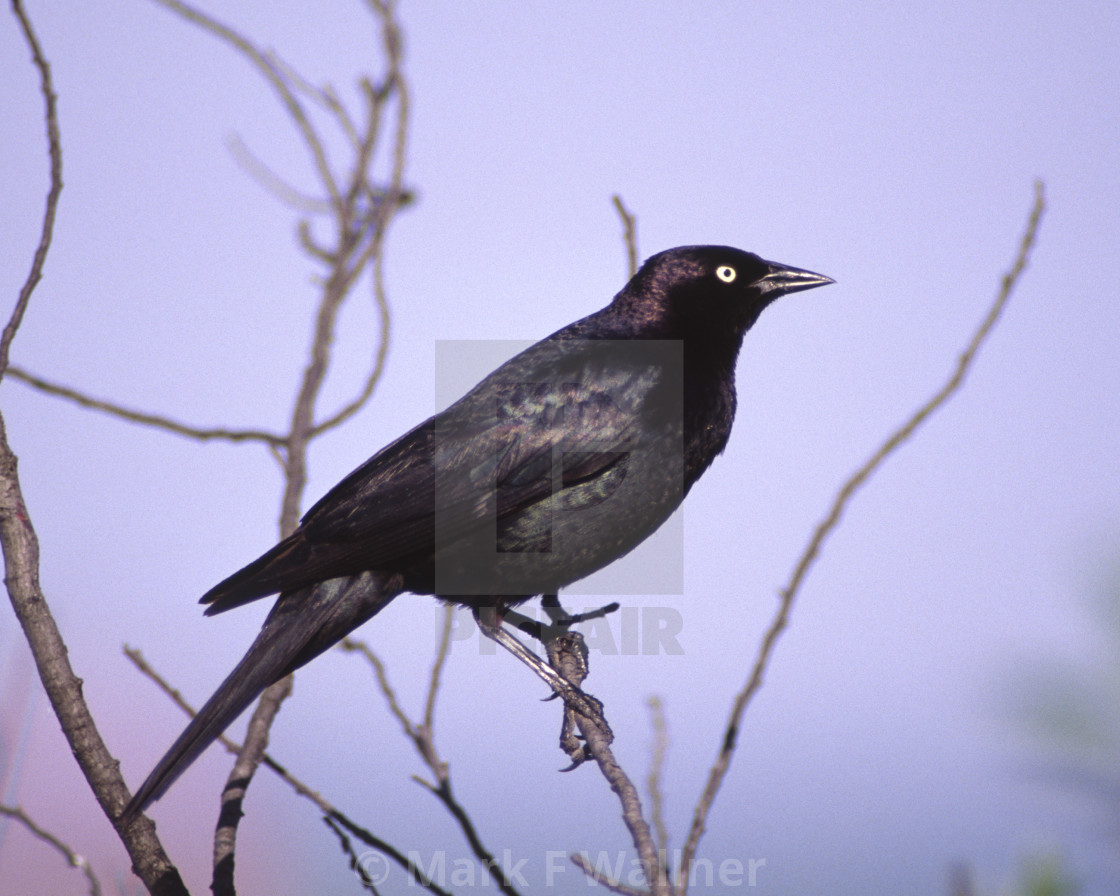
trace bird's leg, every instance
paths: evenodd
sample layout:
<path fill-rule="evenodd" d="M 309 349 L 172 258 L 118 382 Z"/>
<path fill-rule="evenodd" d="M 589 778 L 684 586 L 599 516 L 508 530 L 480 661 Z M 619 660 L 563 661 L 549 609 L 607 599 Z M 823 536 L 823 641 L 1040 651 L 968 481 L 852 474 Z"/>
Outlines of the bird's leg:
<path fill-rule="evenodd" d="M 547 647 L 549 641 L 565 634 L 573 625 L 603 617 L 618 610 L 620 606 L 616 601 L 591 611 L 573 615 L 567 612 L 560 604 L 556 595 L 543 595 L 541 601 L 541 606 L 549 617 L 551 624 L 546 624 L 508 608 L 502 616 L 503 621 L 509 623 L 529 636 L 540 642 Z"/>
<path fill-rule="evenodd" d="M 620 606 L 619 602 L 613 602 L 593 610 L 574 615 L 568 613 L 559 602 L 556 594 L 542 596 L 541 605 L 554 624 L 566 628 L 587 621 L 603 617 L 619 610 Z"/>
<path fill-rule="evenodd" d="M 484 634 L 502 646 L 527 665 L 564 701 L 566 710 L 561 735 L 561 746 L 573 761 L 573 768 L 586 758 L 584 748 L 574 733 L 575 727 L 571 713 L 577 712 L 604 730 L 609 738 L 614 739 L 603 713 L 602 702 L 580 690 L 579 685 L 587 676 L 587 651 L 581 634 L 549 628 L 550 632 L 542 639 L 543 628 L 537 624 L 539 632 L 529 632 L 545 643 L 551 664 L 545 662 L 502 626 L 504 614 L 499 607 L 477 607 L 472 610 L 477 623 Z"/>
<path fill-rule="evenodd" d="M 551 620 L 551 624 L 542 622 L 512 610 L 506 612 L 504 620 L 543 644 L 547 653 L 549 667 L 554 670 L 567 682 L 578 689 L 588 674 L 587 649 L 581 634 L 569 631 L 575 619 L 562 608 L 555 595 L 544 595 L 542 599 L 542 607 Z M 569 702 L 565 702 L 561 731 L 559 740 L 561 748 L 573 762 L 565 771 L 573 769 L 587 759 L 585 745 L 580 737 L 576 720 L 576 712 Z M 554 693 L 551 699 L 560 694 Z"/>
<path fill-rule="evenodd" d="M 495 611 L 496 615 L 500 616 L 500 621 L 510 625 L 543 644 L 547 639 L 546 630 L 548 626 L 538 620 L 511 609 L 507 609 L 503 612 Z"/>

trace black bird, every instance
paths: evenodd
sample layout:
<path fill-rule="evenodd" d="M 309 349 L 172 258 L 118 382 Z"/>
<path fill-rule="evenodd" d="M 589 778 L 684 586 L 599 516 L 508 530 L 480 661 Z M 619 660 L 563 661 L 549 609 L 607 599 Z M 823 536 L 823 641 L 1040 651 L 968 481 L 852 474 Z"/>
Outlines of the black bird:
<path fill-rule="evenodd" d="M 537 595 L 549 595 L 626 554 L 663 523 L 728 442 L 736 405 L 734 368 L 743 337 L 765 307 L 780 296 L 835 282 L 826 276 L 772 262 L 731 247 L 697 246 L 672 249 L 652 256 L 607 307 L 543 339 L 498 368 L 458 401 L 387 446 L 344 479 L 306 513 L 294 534 L 201 597 L 209 616 L 279 591 L 280 596 L 248 652 L 161 760 L 126 807 L 124 816 L 135 815 L 161 796 L 175 780 L 266 687 L 300 667 L 361 625 L 401 592 L 428 594 L 472 608 L 483 632 L 503 643 L 557 687 L 555 673 L 500 626 L 505 610 Z"/>

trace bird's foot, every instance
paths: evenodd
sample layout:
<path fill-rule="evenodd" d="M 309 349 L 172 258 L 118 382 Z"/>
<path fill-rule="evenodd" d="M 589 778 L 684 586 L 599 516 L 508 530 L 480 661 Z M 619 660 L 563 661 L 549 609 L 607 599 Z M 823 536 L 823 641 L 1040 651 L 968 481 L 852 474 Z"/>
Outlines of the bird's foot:
<path fill-rule="evenodd" d="M 588 741 L 581 735 L 577 715 L 583 717 L 585 724 L 593 727 L 599 739 L 608 744 L 613 741 L 613 733 L 604 715 L 602 702 L 582 690 L 580 686 L 589 674 L 589 654 L 583 634 L 570 630 L 570 626 L 587 618 L 597 618 L 612 610 L 606 608 L 577 616 L 564 615 L 562 621 L 555 615 L 547 599 L 542 603 L 555 624 L 549 627 L 549 637 L 544 643 L 550 665 L 570 687 L 563 692 L 558 692 L 566 704 L 560 735 L 560 746 L 573 763 L 563 771 L 571 771 L 591 757 Z"/>
<path fill-rule="evenodd" d="M 580 686 L 589 674 L 588 651 L 582 634 L 570 630 L 570 625 L 587 618 L 596 618 L 614 610 L 609 607 L 578 616 L 570 616 L 560 608 L 554 595 L 541 601 L 554 623 L 546 627 L 515 612 L 504 614 L 512 624 L 544 643 L 548 658 L 547 663 L 527 648 L 501 625 L 502 617 L 495 611 L 476 610 L 475 614 L 481 631 L 527 664 L 554 692 L 548 699 L 561 698 L 565 705 L 560 741 L 561 748 L 572 761 L 570 768 L 574 768 L 590 757 L 587 744 L 579 733 L 579 716 L 594 729 L 596 739 L 608 744 L 613 741 L 613 733 L 604 715 L 602 702 L 582 690 Z"/>

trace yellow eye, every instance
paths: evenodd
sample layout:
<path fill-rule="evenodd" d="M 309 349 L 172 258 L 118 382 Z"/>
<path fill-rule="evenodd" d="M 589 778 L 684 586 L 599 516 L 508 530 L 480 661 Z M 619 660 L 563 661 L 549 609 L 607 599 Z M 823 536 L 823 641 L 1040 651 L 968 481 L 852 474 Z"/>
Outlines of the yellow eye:
<path fill-rule="evenodd" d="M 736 279 L 737 273 L 733 267 L 725 265 L 717 268 L 715 273 L 718 278 L 725 283 L 731 283 Z"/>

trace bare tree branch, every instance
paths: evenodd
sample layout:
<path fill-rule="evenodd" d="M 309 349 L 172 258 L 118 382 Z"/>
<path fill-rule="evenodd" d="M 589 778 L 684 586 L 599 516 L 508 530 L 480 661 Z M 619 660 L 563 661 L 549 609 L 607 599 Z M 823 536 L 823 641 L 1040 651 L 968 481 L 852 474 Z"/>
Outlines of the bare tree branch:
<path fill-rule="evenodd" d="M 44 100 L 48 150 L 50 161 L 49 185 L 39 243 L 35 251 L 29 275 L 21 289 L 14 310 L 0 337 L 0 379 L 8 367 L 10 345 L 19 327 L 32 293 L 40 280 L 53 235 L 53 227 L 62 186 L 62 164 L 61 143 L 57 115 L 57 97 L 54 91 L 49 65 L 41 49 L 34 31 L 20 0 L 13 0 L 12 7 L 32 54 L 32 59 L 40 74 L 40 87 Z"/>
<path fill-rule="evenodd" d="M 20 491 L 15 458 L 8 444 L 2 417 L 0 417 L 0 541 L 3 545 L 6 582 L 11 601 L 31 650 L 48 699 L 79 765 L 107 817 L 115 822 L 131 796 L 120 774 L 117 760 L 110 754 L 82 697 L 81 682 L 71 667 L 64 642 L 38 582 L 38 542 Z M 177 871 L 164 852 L 151 821 L 143 817 L 118 830 L 134 864 L 133 868 L 154 895 L 186 894 L 186 890 Z"/>
<path fill-rule="evenodd" d="M 323 188 L 330 198 L 315 210 L 332 210 L 338 222 L 337 245 L 329 250 L 311 246 L 309 225 L 304 242 L 317 260 L 331 265 L 323 289 L 308 368 L 294 408 L 290 432 L 284 436 L 257 430 L 197 427 L 93 397 L 16 369 L 13 376 L 41 391 L 114 416 L 201 440 L 258 441 L 265 443 L 285 468 L 287 485 L 281 520 L 282 535 L 294 529 L 305 478 L 305 451 L 310 438 L 348 419 L 369 400 L 384 367 L 388 347 L 389 317 L 381 257 L 386 231 L 396 211 L 411 199 L 403 188 L 408 110 L 407 90 L 401 71 L 401 39 L 390 2 L 369 4 L 381 19 L 388 71 L 383 87 L 375 89 L 367 77 L 360 80 L 368 118 L 361 134 L 332 89 L 314 89 L 274 55 L 262 53 L 238 33 L 179 0 L 156 1 L 229 43 L 248 56 L 278 94 L 310 149 Z M 363 270 L 371 265 L 381 332 L 370 373 L 358 397 L 319 425 L 312 424 L 314 403 L 326 376 L 337 311 Z M 269 725 L 292 683 L 287 679 L 267 691 L 256 709 L 225 793 L 223 814 L 215 840 L 215 892 L 233 893 L 233 853 L 241 796 L 261 760 L 285 772 L 263 756 Z M 13 4 L 42 74 L 53 172 L 43 232 L 30 275 L 0 345 L 0 373 L 6 366 L 9 347 L 41 271 L 50 240 L 61 182 L 61 164 L 54 96 L 47 67 L 18 1 Z M 356 158 L 344 192 L 331 171 L 324 145 L 289 84 L 331 112 L 354 148 Z M 181 892 L 183 885 L 154 838 L 152 824 L 145 818 L 129 826 L 144 852 L 140 857 L 129 843 L 138 872 L 153 892 Z M 38 549 L 25 512 L 0 419 L 0 464 L 9 475 L 0 509 L 0 534 L 5 535 L 5 552 L 12 544 L 9 523 L 24 523 L 34 560 Z M 381 119 L 391 100 L 396 106 L 395 137 L 391 150 L 391 175 L 387 189 L 374 185 L 371 172 Z M 56 628 L 48 652 L 62 658 L 67 688 L 73 688 L 74 712 L 85 711 Z M 286 776 L 340 824 L 360 831 L 313 791 Z M 118 774 L 112 783 L 118 786 L 116 812 L 129 796 Z M 44 680 L 65 729 L 68 718 Z M 20 596 L 18 576 L 10 576 L 15 604 Z M 30 598 L 46 609 L 34 580 Z M 308 200 L 289 186 L 286 199 Z M 90 777 L 104 805 L 105 791 Z M 106 753 L 101 764 L 116 770 Z M 96 737 L 91 718 L 84 729 Z M 442 656 L 433 672 L 436 687 Z M 429 715 L 434 704 L 434 693 L 429 696 Z M 38 641 L 28 630 L 33 649 Z M 36 563 L 28 567 L 33 579 Z"/>
<path fill-rule="evenodd" d="M 332 812 L 324 821 L 337 832 L 335 823 L 351 835 L 356 837 L 364 843 L 389 857 L 406 869 L 413 881 L 438 896 L 452 896 L 449 892 L 439 886 L 425 874 L 422 868 L 389 844 L 345 818 Z M 363 873 L 363 880 L 368 877 Z"/>
<path fill-rule="evenodd" d="M 233 134 L 227 140 L 227 147 L 240 167 L 265 190 L 273 195 L 278 201 L 303 214 L 324 214 L 330 211 L 329 204 L 318 198 L 305 194 L 274 171 L 248 147 L 239 135 Z"/>
<path fill-rule="evenodd" d="M 344 855 L 348 858 L 351 870 L 357 874 L 364 889 L 374 894 L 378 893 L 375 882 L 369 873 L 363 860 L 354 850 L 352 844 L 343 827 L 327 815 L 323 821 L 337 837 Z"/>
<path fill-rule="evenodd" d="M 854 493 L 866 482 L 885 460 L 960 388 L 981 346 L 998 320 L 1026 267 L 1045 206 L 1044 186 L 1039 180 L 1035 185 L 1035 198 L 1013 265 L 1003 277 L 997 295 L 977 329 L 973 334 L 944 385 L 906 421 L 890 435 L 863 465 L 841 487 L 825 517 L 817 527 L 795 567 L 788 584 L 781 590 L 778 610 L 762 641 L 748 680 L 736 697 L 723 736 L 722 745 L 703 792 L 697 804 L 678 870 L 677 889 L 682 893 L 686 891 L 689 871 L 700 839 L 704 832 L 708 814 L 731 762 L 743 713 L 760 686 L 775 643 L 787 624 L 795 597 L 828 536 L 836 526 Z"/>
<path fill-rule="evenodd" d="M 352 862 L 356 859 L 361 866 L 362 856 L 354 856 L 342 832 L 346 831 L 399 864 L 416 882 L 438 894 L 445 893 L 437 887 L 433 888 L 432 882 L 402 853 L 387 842 L 362 828 L 349 818 L 317 791 L 298 778 L 266 752 L 261 759 L 261 764 L 268 768 L 289 785 L 298 795 L 310 800 L 324 815 L 324 820 L 339 839 L 344 850 Z M 139 671 L 155 683 L 181 709 L 192 719 L 196 714 L 196 709 L 185 700 L 181 694 L 148 663 L 139 650 L 126 646 L 123 651 Z M 227 736 L 223 735 L 217 739 L 228 751 L 236 756 L 242 753 L 243 746 Z M 365 882 L 369 878 L 363 867 L 354 869 Z M 229 886 L 233 882 L 223 872 L 222 886 Z"/>
<path fill-rule="evenodd" d="M 390 316 L 384 280 L 384 258 L 383 245 L 390 215 L 412 201 L 412 194 L 404 189 L 404 177 L 410 108 L 410 96 L 407 83 L 403 75 L 402 42 L 399 27 L 393 14 L 394 4 L 380 0 L 366 0 L 382 18 L 384 43 L 388 59 L 386 79 L 382 91 L 376 91 L 365 81 L 370 102 L 369 116 L 380 118 L 380 106 L 372 99 L 387 97 L 391 91 L 396 97 L 396 116 L 390 176 L 383 197 L 371 194 L 365 198 L 377 207 L 381 216 L 370 240 L 373 272 L 373 293 L 379 316 L 380 335 L 371 370 L 362 392 L 350 403 L 314 428 L 313 436 L 339 425 L 360 410 L 371 397 L 381 377 L 388 354 L 390 331 Z"/>
<path fill-rule="evenodd" d="M 450 649 L 451 632 L 455 609 L 453 605 L 448 604 L 443 607 L 444 615 L 436 656 L 433 662 L 422 725 L 429 732 L 434 731 L 434 722 L 435 706 L 440 684 L 442 672 L 445 666 Z"/>
<path fill-rule="evenodd" d="M 589 672 L 588 653 L 583 635 L 570 627 L 580 618 L 570 616 L 561 608 L 555 594 L 542 597 L 542 605 L 552 622 L 546 626 L 538 626 L 527 632 L 544 643 L 549 665 L 563 682 L 547 682 L 565 702 L 565 714 L 560 740 L 561 749 L 573 759 L 573 768 L 590 758 L 594 760 L 621 804 L 623 821 L 636 848 L 641 866 L 653 896 L 671 896 L 673 891 L 649 826 L 644 817 L 637 789 L 618 763 L 611 749 L 613 736 L 600 702 L 580 689 Z M 572 722 L 578 729 L 582 744 L 571 729 Z M 611 882 L 612 889 L 619 889 L 623 885 Z M 561 683 L 570 686 L 562 690 Z"/>
<path fill-rule="evenodd" d="M 659 855 L 668 856 L 668 834 L 664 819 L 664 803 L 661 785 L 663 770 L 668 747 L 668 736 L 663 702 L 658 696 L 650 696 L 646 702 L 650 712 L 654 739 L 649 773 L 647 777 L 647 790 L 649 794 L 651 820 L 656 833 Z"/>
<path fill-rule="evenodd" d="M 611 891 L 626 896 L 649 896 L 648 892 L 625 885 L 607 875 L 592 864 L 583 853 L 572 853 L 569 858 L 587 877 Z"/>
<path fill-rule="evenodd" d="M 105 746 L 81 693 L 81 683 L 71 667 L 64 642 L 39 584 L 39 545 L 21 490 L 17 472 L 17 460 L 8 443 L 4 421 L 0 415 L 0 543 L 3 547 L 6 586 L 14 609 L 34 657 L 39 676 L 68 743 L 106 816 L 115 822 L 130 796 L 115 759 Z M 61 183 L 61 145 L 50 69 L 20 0 L 14 0 L 12 5 L 41 77 L 51 163 L 51 182 L 41 240 L 12 316 L 0 340 L 0 374 L 6 366 L 9 348 L 41 273 L 50 242 Z M 118 831 L 134 864 L 134 869 L 152 893 L 166 896 L 187 893 L 176 868 L 170 863 L 148 819 L 139 819 Z"/>
<path fill-rule="evenodd" d="M 627 256 L 629 277 L 633 277 L 638 268 L 638 251 L 636 233 L 636 220 L 634 215 L 630 213 L 624 204 L 622 198 L 618 193 L 611 197 L 615 208 L 618 213 L 623 225 L 623 238 Z"/>
<path fill-rule="evenodd" d="M 311 155 L 320 181 L 336 207 L 341 205 L 340 193 L 327 159 L 325 149 L 302 107 L 277 69 L 260 50 L 242 35 L 196 8 L 177 0 L 152 0 L 231 45 L 249 59 L 274 89 L 289 115 L 296 124 Z"/>
<path fill-rule="evenodd" d="M 360 653 L 372 666 L 379 689 L 385 698 L 391 713 L 398 721 L 405 735 L 414 742 L 417 736 L 415 728 L 400 704 L 395 691 L 390 682 L 384 664 L 368 644 L 361 640 L 345 636 L 339 644 L 340 648 L 347 652 Z"/>
<path fill-rule="evenodd" d="M 649 885 L 652 896 L 670 896 L 674 892 L 662 863 L 650 828 L 642 813 L 640 798 L 636 788 L 617 761 L 610 747 L 610 737 L 597 723 L 581 714 L 576 713 L 576 722 L 585 740 L 588 752 L 593 757 L 614 793 L 618 796 L 623 809 L 623 820 L 637 849 L 640 863 Z"/>
<path fill-rule="evenodd" d="M 295 529 L 307 480 L 307 448 L 311 439 L 354 415 L 370 399 L 383 370 L 388 347 L 389 317 L 382 270 L 383 241 L 394 215 L 407 201 L 403 181 L 408 115 L 408 95 L 402 72 L 401 38 L 391 2 L 374 2 L 369 5 L 380 24 L 387 69 L 382 89 L 374 89 L 368 77 L 358 82 L 366 105 L 366 124 L 360 131 L 331 88 L 315 88 L 275 53 L 262 51 L 239 32 L 180 0 L 155 1 L 229 44 L 251 61 L 277 94 L 307 146 L 335 226 L 332 244 L 322 243 L 313 235 L 310 220 L 299 222 L 299 240 L 310 256 L 327 268 L 322 284 L 309 355 L 293 405 L 287 434 L 277 443 L 269 443 L 283 466 L 285 483 L 280 515 L 280 531 L 283 538 Z M 360 275 L 371 265 L 381 331 L 372 369 L 358 397 L 322 423 L 314 423 L 315 408 L 330 366 L 338 312 Z M 242 796 L 262 758 L 272 720 L 291 687 L 290 679 L 267 688 L 258 704 L 223 797 L 223 812 L 215 842 L 215 892 L 233 893 L 232 859 Z M 329 111 L 353 148 L 355 157 L 343 177 L 335 177 L 323 139 L 297 93 Z M 375 185 L 371 171 L 379 139 L 381 119 L 392 102 L 397 112 L 388 188 Z M 284 201 L 302 207 L 319 202 L 283 182 L 262 163 L 253 165 L 257 173 Z"/>
<path fill-rule="evenodd" d="M 413 723 L 403 709 L 389 680 L 383 662 L 367 644 L 357 639 L 346 638 L 340 644 L 343 649 L 361 654 L 372 666 L 380 689 L 391 711 L 433 776 L 435 784 L 413 775 L 414 780 L 437 798 L 457 822 L 475 857 L 488 873 L 498 889 L 507 896 L 520 896 L 491 851 L 486 848 L 469 814 L 452 792 L 449 764 L 440 757 L 434 741 L 434 710 L 443 668 L 448 655 L 454 607 L 447 605 L 430 679 L 423 720 L 420 724 Z"/>
<path fill-rule="evenodd" d="M 100 883 L 87 859 L 76 852 L 60 839 L 34 822 L 20 807 L 15 807 L 0 805 L 0 814 L 16 820 L 23 824 L 33 835 L 47 843 L 63 856 L 71 867 L 79 868 L 87 879 L 90 896 L 100 896 L 101 892 Z"/>
<path fill-rule="evenodd" d="M 294 407 L 289 437 L 286 476 L 287 483 L 281 518 L 296 523 L 300 499 L 306 480 L 305 446 L 309 439 L 349 418 L 370 398 L 383 370 L 388 344 L 388 313 L 382 271 L 383 244 L 389 222 L 402 203 L 404 165 L 407 135 L 408 95 L 402 71 L 401 38 L 391 5 L 377 2 L 373 7 L 380 17 L 387 69 L 386 84 L 390 87 L 369 106 L 365 140 L 352 174 L 351 187 L 343 194 L 333 191 L 332 196 L 338 203 L 339 234 L 337 247 L 332 254 L 334 265 L 324 285 L 309 362 Z M 370 376 L 358 398 L 325 422 L 315 427 L 312 422 L 315 400 L 324 382 L 338 309 L 360 272 L 372 261 L 375 296 L 380 315 L 381 337 Z M 381 191 L 369 182 L 368 171 L 377 137 L 377 124 L 390 91 L 395 93 L 397 105 L 396 135 L 392 153 L 392 170 L 387 191 Z M 370 207 L 360 208 L 365 201 Z"/>
<path fill-rule="evenodd" d="M 271 726 L 283 703 L 292 693 L 295 677 L 288 675 L 265 690 L 251 715 L 244 743 L 238 752 L 221 796 L 221 810 L 214 837 L 212 890 L 215 896 L 235 896 L 234 869 L 237 829 L 243 813 L 242 806 L 247 789 L 265 755 Z"/>
<path fill-rule="evenodd" d="M 86 408 L 103 412 L 127 421 L 166 430 L 179 435 L 203 441 L 215 439 L 236 442 L 257 441 L 280 449 L 285 445 L 285 439 L 281 436 L 261 430 L 241 430 L 222 428 L 205 428 L 178 422 L 164 416 L 126 408 L 115 403 L 95 398 L 77 390 L 48 381 L 13 365 L 8 370 L 9 376 L 45 393 L 66 399 Z"/>

